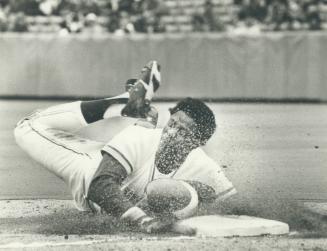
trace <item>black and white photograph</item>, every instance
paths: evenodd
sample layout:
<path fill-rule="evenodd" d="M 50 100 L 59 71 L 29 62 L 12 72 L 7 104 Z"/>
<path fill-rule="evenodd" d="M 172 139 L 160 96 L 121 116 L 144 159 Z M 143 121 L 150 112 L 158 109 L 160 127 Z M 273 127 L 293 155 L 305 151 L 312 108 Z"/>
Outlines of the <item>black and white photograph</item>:
<path fill-rule="evenodd" d="M 327 0 L 0 0 L 0 250 L 46 250 L 197 251 L 222 250 L 327 251 Z"/>

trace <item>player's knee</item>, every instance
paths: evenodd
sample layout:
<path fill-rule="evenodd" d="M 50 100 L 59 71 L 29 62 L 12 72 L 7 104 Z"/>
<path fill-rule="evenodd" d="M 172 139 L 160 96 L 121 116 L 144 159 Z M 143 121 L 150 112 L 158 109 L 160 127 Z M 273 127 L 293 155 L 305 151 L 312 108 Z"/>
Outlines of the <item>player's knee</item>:
<path fill-rule="evenodd" d="M 168 179 L 157 179 L 148 184 L 146 191 L 148 203 L 150 210 L 158 214 L 172 214 L 181 219 L 189 217 L 195 214 L 198 207 L 198 195 L 194 188 L 186 182 L 180 180 Z"/>
<path fill-rule="evenodd" d="M 18 123 L 14 129 L 14 137 L 16 141 L 20 139 L 22 134 L 21 135 L 22 128 Z"/>
<path fill-rule="evenodd" d="M 14 137 L 18 145 L 20 145 L 25 141 L 27 132 L 28 131 L 30 130 L 30 127 L 28 123 L 28 118 L 30 117 L 26 117 L 22 119 L 17 123 L 13 133 L 14 133 Z"/>
<path fill-rule="evenodd" d="M 22 131 L 23 129 L 22 127 L 17 125 L 14 130 L 14 137 L 17 144 L 20 145 L 20 143 L 21 143 L 23 139 L 23 135 Z"/>

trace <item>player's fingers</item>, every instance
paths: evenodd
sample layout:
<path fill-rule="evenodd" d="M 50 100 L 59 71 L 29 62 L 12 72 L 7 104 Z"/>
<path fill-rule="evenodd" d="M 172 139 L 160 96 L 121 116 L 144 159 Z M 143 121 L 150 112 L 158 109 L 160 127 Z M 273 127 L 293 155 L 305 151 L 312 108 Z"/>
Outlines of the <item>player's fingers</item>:
<path fill-rule="evenodd" d="M 172 231 L 175 233 L 186 235 L 193 236 L 191 235 L 196 235 L 196 229 L 192 227 L 183 225 L 174 224 L 172 227 Z"/>
<path fill-rule="evenodd" d="M 148 227 L 147 225 L 147 230 L 146 228 L 147 233 L 156 233 L 165 232 L 169 230 L 171 228 L 172 224 L 171 222 L 158 221 L 151 223 Z"/>

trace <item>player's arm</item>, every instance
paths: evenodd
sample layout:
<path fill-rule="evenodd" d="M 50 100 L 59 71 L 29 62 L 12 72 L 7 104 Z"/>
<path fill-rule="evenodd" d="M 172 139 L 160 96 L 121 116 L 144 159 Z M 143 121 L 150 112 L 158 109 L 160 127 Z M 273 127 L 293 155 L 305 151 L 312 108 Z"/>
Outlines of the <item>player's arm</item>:
<path fill-rule="evenodd" d="M 88 199 L 95 203 L 109 214 L 118 217 L 122 217 L 128 210 L 134 206 L 121 189 L 122 182 L 126 179 L 127 176 L 131 175 L 137 162 L 136 163 L 137 156 L 136 156 L 139 138 L 135 137 L 139 131 L 135 126 L 130 126 L 125 129 L 114 137 L 111 141 L 107 143 L 101 151 L 102 155 L 102 159 L 97 170 L 94 175 L 89 188 Z M 138 220 L 136 215 L 134 220 Z"/>
<path fill-rule="evenodd" d="M 199 201 L 200 202 L 206 203 L 210 203 L 224 200 L 228 198 L 237 193 L 235 188 L 234 187 L 230 182 L 227 183 L 227 179 L 224 174 L 220 174 L 219 180 L 221 181 L 221 186 L 215 188 L 209 185 L 202 182 L 189 180 L 183 180 L 192 186 L 196 191 L 198 195 Z M 226 183 L 231 185 L 232 186 L 224 186 Z"/>
<path fill-rule="evenodd" d="M 104 210 L 109 214 L 119 217 L 126 211 L 133 206 L 131 202 L 126 198 L 120 188 L 122 181 L 126 178 L 127 174 L 123 166 L 114 158 L 108 153 L 104 153 L 103 158 L 98 168 L 90 185 L 88 195 L 88 199 L 97 204 Z"/>
<path fill-rule="evenodd" d="M 110 154 L 103 152 L 103 158 L 92 182 L 91 182 L 88 194 L 88 199 L 98 205 L 109 214 L 118 217 L 123 221 L 129 222 L 137 226 L 141 231 L 149 233 L 164 231 L 174 222 L 165 221 L 148 216 L 142 209 L 132 204 L 120 189 L 123 180 L 127 177 L 127 173 L 124 167 L 113 157 Z"/>
<path fill-rule="evenodd" d="M 210 157 L 205 153 L 202 149 L 198 148 L 193 153 L 190 157 L 191 157 L 191 162 L 195 171 L 183 179 L 188 182 L 198 193 L 199 201 L 204 202 L 210 202 L 221 201 L 233 195 L 237 192 L 233 184 L 229 180 L 224 173 L 221 167 Z"/>
<path fill-rule="evenodd" d="M 198 195 L 199 202 L 209 202 L 207 203 L 213 202 L 216 200 L 217 196 L 215 190 L 210 186 L 198 181 L 187 180 L 183 180 L 193 187 L 196 191 Z"/>

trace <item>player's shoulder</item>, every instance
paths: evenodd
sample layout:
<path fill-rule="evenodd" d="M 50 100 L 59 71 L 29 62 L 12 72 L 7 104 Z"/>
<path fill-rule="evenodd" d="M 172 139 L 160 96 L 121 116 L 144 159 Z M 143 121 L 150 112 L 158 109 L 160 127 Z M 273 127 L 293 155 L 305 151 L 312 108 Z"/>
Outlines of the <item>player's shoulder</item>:
<path fill-rule="evenodd" d="M 154 134 L 161 133 L 162 129 L 156 128 L 147 127 L 136 123 L 134 124 L 129 126 L 123 131 L 130 132 L 134 132 L 150 134 Z"/>
<path fill-rule="evenodd" d="M 188 158 L 192 158 L 193 161 L 193 159 L 195 160 L 201 158 L 199 159 L 204 158 L 208 157 L 207 156 L 203 149 L 200 147 L 198 147 L 194 149 L 189 153 Z"/>
<path fill-rule="evenodd" d="M 126 138 L 129 140 L 137 140 L 144 139 L 142 140 L 151 139 L 156 139 L 160 137 L 162 130 L 163 129 L 157 129 L 147 128 L 142 126 L 136 125 L 130 125 L 122 131 L 121 132 L 119 137 L 117 138 Z"/>
<path fill-rule="evenodd" d="M 186 164 L 190 165 L 194 167 L 198 167 L 201 169 L 206 169 L 207 171 L 211 170 L 212 171 L 219 171 L 222 169 L 221 168 L 217 163 L 217 162 L 212 159 L 204 150 L 202 147 L 197 147 L 189 154 L 186 160 Z"/>

